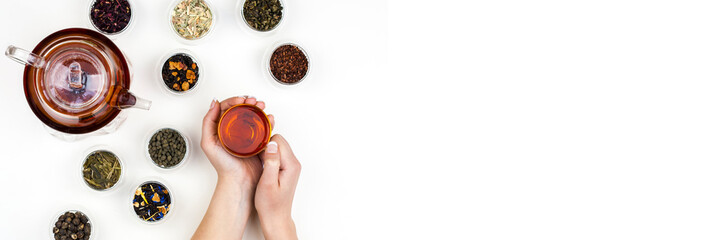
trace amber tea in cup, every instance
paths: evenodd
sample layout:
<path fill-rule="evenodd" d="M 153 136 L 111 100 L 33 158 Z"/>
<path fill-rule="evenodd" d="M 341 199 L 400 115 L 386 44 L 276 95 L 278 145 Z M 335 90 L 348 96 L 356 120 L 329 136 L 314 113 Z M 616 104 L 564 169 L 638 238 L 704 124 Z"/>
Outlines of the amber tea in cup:
<path fill-rule="evenodd" d="M 240 157 L 247 157 L 255 155 L 262 151 L 266 146 L 270 139 L 272 127 L 266 114 L 261 109 L 254 105 L 246 104 L 239 104 L 230 108 L 223 113 L 218 125 L 218 136 L 225 150 L 234 155 Z"/>

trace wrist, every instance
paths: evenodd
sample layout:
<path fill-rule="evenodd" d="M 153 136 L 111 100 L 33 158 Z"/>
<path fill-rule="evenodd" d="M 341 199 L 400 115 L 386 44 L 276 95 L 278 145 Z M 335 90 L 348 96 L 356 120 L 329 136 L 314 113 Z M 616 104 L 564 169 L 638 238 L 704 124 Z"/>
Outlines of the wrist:
<path fill-rule="evenodd" d="M 269 240 L 282 239 L 280 240 L 293 239 L 297 239 L 295 226 L 294 222 L 290 216 L 268 216 L 267 214 L 263 214 L 259 213 L 259 218 L 261 225 L 262 230 L 266 239 Z"/>
<path fill-rule="evenodd" d="M 222 184 L 238 189 L 242 190 L 243 194 L 249 194 L 253 195 L 255 192 L 255 186 L 249 181 L 241 176 L 236 175 L 232 174 L 226 174 L 218 173 L 218 185 Z"/>
<path fill-rule="evenodd" d="M 237 198 L 236 201 L 241 204 L 241 207 L 246 208 L 253 208 L 253 203 L 255 191 L 241 180 L 239 178 L 225 175 L 220 175 L 219 173 L 216 188 L 216 192 L 221 191 L 229 192 L 231 196 L 235 196 Z"/>

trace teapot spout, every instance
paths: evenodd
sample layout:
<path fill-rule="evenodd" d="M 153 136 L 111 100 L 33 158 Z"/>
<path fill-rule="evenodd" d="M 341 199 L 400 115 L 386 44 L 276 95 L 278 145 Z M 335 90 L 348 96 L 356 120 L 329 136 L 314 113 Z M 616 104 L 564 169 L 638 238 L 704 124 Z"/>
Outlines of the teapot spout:
<path fill-rule="evenodd" d="M 145 110 L 149 110 L 152 104 L 153 103 L 149 100 L 141 98 L 136 97 L 136 101 L 135 105 L 131 106 L 131 107 Z"/>
<path fill-rule="evenodd" d="M 121 109 L 132 108 L 137 108 L 145 110 L 149 110 L 152 104 L 152 101 L 137 97 L 131 93 L 126 90 L 121 90 L 117 99 L 117 101 L 115 106 Z"/>

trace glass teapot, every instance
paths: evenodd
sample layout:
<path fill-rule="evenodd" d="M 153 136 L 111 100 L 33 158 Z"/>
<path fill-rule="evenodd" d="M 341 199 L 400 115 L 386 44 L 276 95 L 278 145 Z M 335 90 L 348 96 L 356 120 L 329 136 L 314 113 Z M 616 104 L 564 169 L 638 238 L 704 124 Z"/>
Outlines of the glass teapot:
<path fill-rule="evenodd" d="M 46 37 L 30 52 L 14 46 L 9 46 L 4 54 L 10 58 L 25 65 L 24 74 L 24 90 L 27 102 L 34 113 L 45 125 L 64 134 L 81 135 L 94 132 L 111 124 L 124 108 L 134 107 L 148 110 L 151 105 L 150 101 L 136 97 L 128 91 L 132 76 L 128 61 L 118 47 L 110 40 L 98 32 L 81 28 L 71 28 L 58 31 Z"/>

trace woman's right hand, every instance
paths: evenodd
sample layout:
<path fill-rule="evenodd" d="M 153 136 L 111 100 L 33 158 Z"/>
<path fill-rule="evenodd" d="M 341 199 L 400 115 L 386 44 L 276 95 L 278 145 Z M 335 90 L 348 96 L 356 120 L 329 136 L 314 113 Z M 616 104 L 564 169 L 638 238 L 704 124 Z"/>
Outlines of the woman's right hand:
<path fill-rule="evenodd" d="M 291 216 L 291 209 L 295 191 L 301 169 L 301 165 L 295 156 L 286 140 L 280 135 L 274 135 L 268 144 L 266 149 L 260 156 L 263 162 L 263 171 L 257 186 L 255 197 L 255 206 L 258 213 L 265 238 L 270 240 L 279 239 L 297 239 L 295 226 Z"/>

